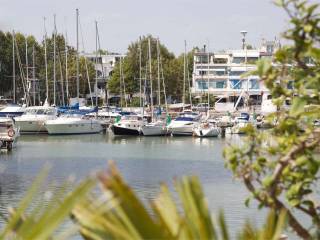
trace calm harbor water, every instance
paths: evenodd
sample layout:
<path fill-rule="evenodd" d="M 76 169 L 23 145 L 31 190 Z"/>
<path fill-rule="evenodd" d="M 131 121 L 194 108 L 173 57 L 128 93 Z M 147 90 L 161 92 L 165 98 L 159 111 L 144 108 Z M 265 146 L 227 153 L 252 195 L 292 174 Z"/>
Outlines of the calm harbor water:
<path fill-rule="evenodd" d="M 236 143 L 241 141 L 241 137 L 237 136 L 225 139 L 219 138 L 203 139 L 188 137 L 115 137 L 110 134 L 99 134 L 97 135 L 69 136 L 49 136 L 45 135 L 35 136 L 21 136 L 17 146 L 12 153 L 0 153 L 0 214 L 6 214 L 8 206 L 15 206 L 19 201 L 39 171 L 48 163 L 52 166 L 49 175 L 49 182 L 56 183 L 62 182 L 72 175 L 80 180 L 92 173 L 107 168 L 107 160 L 114 160 L 126 180 L 135 190 L 143 200 L 149 200 L 155 198 L 159 189 L 159 183 L 166 182 L 172 187 L 173 178 L 184 175 L 198 175 L 202 183 L 212 212 L 217 213 L 219 209 L 223 208 L 229 225 L 234 234 L 245 221 L 249 219 L 256 224 L 260 224 L 266 212 L 256 210 L 255 205 L 248 209 L 244 205 L 244 201 L 248 194 L 241 183 L 233 180 L 230 172 L 224 168 L 224 161 L 222 155 L 222 151 L 226 144 L 231 141 Z"/>

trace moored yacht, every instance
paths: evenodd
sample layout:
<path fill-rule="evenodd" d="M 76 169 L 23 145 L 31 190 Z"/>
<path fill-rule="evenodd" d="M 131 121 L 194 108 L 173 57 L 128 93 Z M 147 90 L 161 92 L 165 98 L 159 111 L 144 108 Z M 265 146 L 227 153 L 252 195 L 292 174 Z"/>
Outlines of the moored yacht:
<path fill-rule="evenodd" d="M 102 131 L 102 127 L 100 121 L 95 119 L 89 118 L 89 117 L 82 114 L 76 113 L 67 113 L 69 114 L 64 114 L 57 118 L 52 120 L 49 120 L 45 122 L 45 126 L 47 130 L 49 135 L 61 135 L 82 134 L 90 134 L 99 133 Z"/>
<path fill-rule="evenodd" d="M 47 129 L 45 128 L 44 123 L 48 120 L 52 120 L 57 118 L 57 110 L 55 107 L 45 106 L 35 106 L 31 107 L 27 107 L 25 113 L 19 117 L 15 117 L 16 124 L 20 129 L 21 134 L 25 133 L 47 133 Z"/>
<path fill-rule="evenodd" d="M 111 127 L 111 131 L 112 131 L 114 135 L 140 135 L 141 133 L 141 127 L 146 123 L 141 116 L 133 114 L 131 115 L 123 115 L 119 122 L 114 123 Z"/>
<path fill-rule="evenodd" d="M 220 133 L 220 129 L 218 128 L 216 123 L 207 121 L 203 123 L 198 124 L 200 125 L 195 126 L 193 132 L 195 136 L 200 137 L 218 137 Z"/>
<path fill-rule="evenodd" d="M 0 118 L 0 149 L 5 149 L 9 151 L 13 150 L 12 149 L 15 145 L 17 141 L 17 139 L 20 135 L 19 133 L 19 129 L 15 124 L 14 120 L 13 119 L 8 117 L 9 118 Z"/>
<path fill-rule="evenodd" d="M 7 106 L 0 110 L 0 117 L 15 117 L 20 116 L 24 113 L 26 109 L 25 106 L 21 106 L 16 104 L 8 104 Z"/>
<path fill-rule="evenodd" d="M 200 118 L 200 116 L 198 113 L 192 112 L 183 112 L 182 114 L 172 121 L 171 122 L 168 126 L 168 131 L 174 136 L 192 136 L 194 127 L 195 127 L 198 122 Z"/>
<path fill-rule="evenodd" d="M 160 120 L 158 121 L 157 121 L 149 123 L 146 124 L 141 127 L 142 134 L 145 136 L 162 136 L 167 134 L 168 133 L 167 129 L 166 124 L 164 121 Z"/>
<path fill-rule="evenodd" d="M 233 134 L 243 134 L 245 133 L 244 129 L 247 127 L 250 122 L 249 121 L 250 115 L 247 113 L 241 113 L 241 115 L 240 116 L 235 118 L 234 121 L 234 123 L 232 127 L 226 129 L 226 133 Z"/>

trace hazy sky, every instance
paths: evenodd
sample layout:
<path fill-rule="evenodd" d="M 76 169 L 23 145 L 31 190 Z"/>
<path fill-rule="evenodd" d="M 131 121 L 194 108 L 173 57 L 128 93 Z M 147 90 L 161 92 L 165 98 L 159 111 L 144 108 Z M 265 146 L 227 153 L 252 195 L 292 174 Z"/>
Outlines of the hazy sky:
<path fill-rule="evenodd" d="M 287 27 L 287 17 L 283 10 L 275 6 L 270 0 L 147 0 L 52 0 L 0 0 L 0 30 L 14 30 L 35 35 L 40 40 L 44 34 L 43 17 L 46 17 L 47 32 L 51 34 L 53 27 L 53 15 L 57 14 L 57 27 L 60 32 L 68 31 L 69 42 L 75 46 L 75 9 L 79 8 L 85 48 L 87 52 L 95 49 L 95 36 L 94 21 L 98 20 L 102 48 L 117 52 L 125 52 L 129 43 L 136 40 L 141 35 L 151 34 L 158 37 L 170 50 L 177 54 L 183 53 L 185 39 L 189 48 L 209 43 L 210 50 L 219 50 L 229 48 L 239 48 L 241 44 L 240 30 L 248 30 L 247 38 L 249 43 L 258 46 L 262 38 L 273 39 Z"/>

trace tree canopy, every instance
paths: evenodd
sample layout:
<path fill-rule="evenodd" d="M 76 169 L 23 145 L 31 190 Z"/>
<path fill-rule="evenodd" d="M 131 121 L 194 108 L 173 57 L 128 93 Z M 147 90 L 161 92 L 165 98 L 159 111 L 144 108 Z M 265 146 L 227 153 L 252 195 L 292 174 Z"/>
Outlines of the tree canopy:
<path fill-rule="evenodd" d="M 318 5 L 299 0 L 279 0 L 275 3 L 286 11 L 290 19 L 290 28 L 282 35 L 292 44 L 283 47 L 276 52 L 272 63 L 267 60 L 261 60 L 258 64 L 255 74 L 259 75 L 272 94 L 273 102 L 279 110 L 275 113 L 271 114 L 267 117 L 269 122 L 275 125 L 271 130 L 259 132 L 250 126 L 246 129 L 248 136 L 243 146 L 231 146 L 225 150 L 226 164 L 236 177 L 241 179 L 251 194 L 246 203 L 248 204 L 250 199 L 254 199 L 258 201 L 261 207 L 271 208 L 278 212 L 285 209 L 288 217 L 288 223 L 298 236 L 304 239 L 320 238 L 319 186 L 319 175 L 320 161 L 319 157 L 320 135 L 320 129 L 315 124 L 320 118 L 320 18 Z M 289 101 L 292 105 L 288 109 L 284 107 L 284 103 Z M 309 223 L 297 213 L 301 214 L 310 219 Z M 288 83 L 292 84 L 293 88 L 288 89 Z"/>

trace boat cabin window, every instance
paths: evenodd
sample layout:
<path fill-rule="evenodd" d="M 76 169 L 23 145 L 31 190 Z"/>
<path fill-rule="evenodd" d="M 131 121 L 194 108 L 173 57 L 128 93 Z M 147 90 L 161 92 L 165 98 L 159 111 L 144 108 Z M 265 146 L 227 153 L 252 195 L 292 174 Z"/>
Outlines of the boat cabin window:
<path fill-rule="evenodd" d="M 26 115 L 32 115 L 36 113 L 37 112 L 36 109 L 27 109 L 25 112 Z"/>
<path fill-rule="evenodd" d="M 192 121 L 195 119 L 190 117 L 185 117 L 181 116 L 183 117 L 179 117 L 174 120 L 179 121 Z"/>
<path fill-rule="evenodd" d="M 45 114 L 48 115 L 55 115 L 55 113 L 54 109 L 49 109 L 47 110 L 46 110 Z"/>
<path fill-rule="evenodd" d="M 38 109 L 38 111 L 36 113 L 40 115 L 41 114 L 45 114 L 46 113 L 45 109 Z"/>

